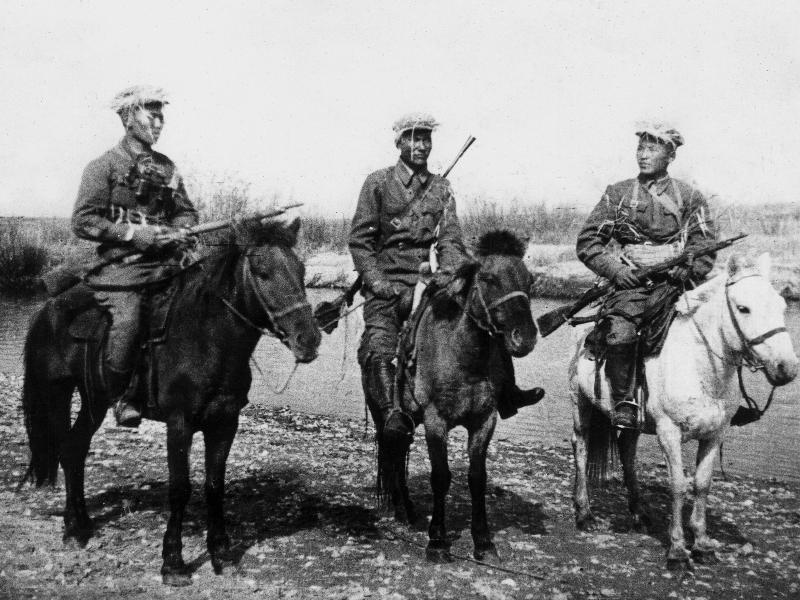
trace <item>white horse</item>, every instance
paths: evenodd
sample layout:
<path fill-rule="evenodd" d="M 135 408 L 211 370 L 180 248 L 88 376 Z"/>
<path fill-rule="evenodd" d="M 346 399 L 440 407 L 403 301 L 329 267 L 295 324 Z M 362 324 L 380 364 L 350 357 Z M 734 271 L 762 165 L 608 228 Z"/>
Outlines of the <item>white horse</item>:
<path fill-rule="evenodd" d="M 761 369 L 772 386 L 786 385 L 796 377 L 799 363 L 784 322 L 786 303 L 769 283 L 770 257 L 765 253 L 754 262 L 735 256 L 731 257 L 725 272 L 681 296 L 677 303 L 678 313 L 669 330 L 661 353 L 645 360 L 648 395 L 642 432 L 656 435 L 666 459 L 672 495 L 672 508 L 667 566 L 680 569 L 690 565 L 690 557 L 699 562 L 713 562 L 716 558 L 714 549 L 720 545 L 706 533 L 706 502 L 711 482 L 714 459 L 741 397 L 736 374 L 741 365 Z M 585 330 L 579 340 L 569 367 L 570 392 L 573 402 L 574 430 L 572 438 L 576 475 L 573 497 L 578 529 L 586 529 L 593 520 L 589 505 L 587 483 L 587 459 L 593 475 L 604 472 L 608 448 L 615 438 L 608 419 L 610 406 L 608 382 L 601 370 L 600 398 L 595 398 L 595 362 L 589 359 L 584 348 Z M 634 527 L 646 526 L 648 520 L 640 497 L 635 470 L 636 447 L 639 431 L 625 430 L 619 433 L 618 444 Z M 682 463 L 681 444 L 689 440 L 699 440 L 694 486 L 695 501 L 689 524 L 694 534 L 694 545 L 690 556 L 685 544 L 682 520 L 682 507 L 688 484 Z"/>

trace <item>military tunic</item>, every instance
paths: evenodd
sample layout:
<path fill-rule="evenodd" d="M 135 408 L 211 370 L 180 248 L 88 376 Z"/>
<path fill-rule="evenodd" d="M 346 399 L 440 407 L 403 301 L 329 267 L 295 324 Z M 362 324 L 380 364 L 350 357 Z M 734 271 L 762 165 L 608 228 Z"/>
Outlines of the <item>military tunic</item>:
<path fill-rule="evenodd" d="M 117 145 L 90 163 L 84 171 L 72 217 L 72 229 L 78 237 L 100 243 L 97 251 L 105 260 L 121 255 L 133 247 L 130 241 L 131 225 L 161 225 L 180 227 L 195 225 L 198 220 L 197 211 L 188 199 L 183 181 L 171 160 L 161 153 L 153 151 L 136 156 L 124 137 Z M 111 313 L 110 347 L 107 358 L 111 368 L 121 372 L 129 370 L 139 323 L 141 300 L 137 290 L 109 291 L 100 289 L 95 294 L 98 302 Z M 87 277 L 87 284 L 95 286 L 137 286 L 160 278 L 177 269 L 184 255 L 184 250 L 174 248 L 148 257 L 138 253 L 110 263 Z M 149 168 L 152 174 L 144 184 L 135 174 Z"/>
<path fill-rule="evenodd" d="M 677 243 L 687 251 L 713 241 L 716 234 L 705 197 L 690 185 L 667 175 L 655 181 L 648 181 L 641 177 L 630 179 L 608 186 L 601 200 L 592 211 L 578 236 L 576 248 L 578 257 L 586 266 L 599 275 L 610 279 L 625 266 L 607 247 L 612 239 L 624 248 L 628 245 L 647 244 L 659 245 Z M 645 323 L 657 322 L 663 314 L 662 306 L 670 307 L 682 290 L 680 285 L 663 276 L 648 284 L 628 290 L 621 289 L 607 295 L 603 309 L 610 325 L 606 338 L 609 345 L 630 343 L 636 340 L 636 331 Z M 715 255 L 706 255 L 693 261 L 690 277 L 695 284 L 703 280 L 713 266 Z"/>
<path fill-rule="evenodd" d="M 440 268 L 445 271 L 452 270 L 465 259 L 460 226 L 456 212 L 455 201 L 448 180 L 424 170 L 414 174 L 400 159 L 397 164 L 372 173 L 367 177 L 360 194 L 349 237 L 349 246 L 356 270 L 363 276 L 365 301 L 364 310 L 365 329 L 359 352 L 359 359 L 362 364 L 371 356 L 393 357 L 396 349 L 397 337 L 410 308 L 410 302 L 401 302 L 398 298 L 386 299 L 376 297 L 371 288 L 375 282 L 384 281 L 392 283 L 407 296 L 417 282 L 421 263 L 428 260 L 431 245 L 436 241 Z"/>

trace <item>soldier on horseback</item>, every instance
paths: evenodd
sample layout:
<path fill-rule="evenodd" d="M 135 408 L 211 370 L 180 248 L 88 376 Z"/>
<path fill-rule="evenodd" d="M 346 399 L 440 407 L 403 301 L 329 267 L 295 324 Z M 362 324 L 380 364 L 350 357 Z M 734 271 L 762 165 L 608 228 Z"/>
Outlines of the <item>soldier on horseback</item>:
<path fill-rule="evenodd" d="M 149 86 L 133 86 L 122 91 L 114 98 L 111 107 L 118 114 L 125 129 L 125 134 L 118 144 L 90 163 L 84 171 L 72 217 L 72 228 L 77 237 L 101 243 L 97 249 L 103 263 L 87 275 L 86 282 L 94 289 L 97 302 L 109 312 L 111 319 L 104 359 L 107 389 L 116 402 L 115 415 L 120 425 L 137 426 L 141 418 L 140 409 L 131 402 L 129 390 L 136 357 L 143 286 L 166 277 L 186 260 L 192 242 L 185 228 L 197 224 L 197 212 L 189 200 L 181 177 L 172 161 L 152 148 L 159 138 L 164 124 L 163 108 L 168 103 L 163 90 Z"/>
<path fill-rule="evenodd" d="M 395 143 L 400 152 L 398 163 L 368 175 L 361 191 L 350 231 L 349 246 L 356 269 L 363 278 L 364 314 L 365 327 L 358 353 L 365 398 L 379 434 L 390 443 L 408 443 L 413 434 L 414 422 L 397 404 L 394 394 L 396 368 L 394 362 L 400 331 L 411 311 L 414 288 L 420 275 L 420 266 L 429 259 L 430 248 L 435 242 L 440 271 L 445 274 L 453 272 L 466 258 L 452 190 L 447 180 L 428 171 L 427 162 L 432 146 L 431 134 L 439 124 L 429 114 L 413 113 L 404 116 L 394 123 Z M 517 408 L 534 404 L 543 398 L 544 391 L 540 388 L 524 391 L 515 386 L 511 357 L 507 355 L 499 369 L 505 370 L 508 385 L 498 407 L 501 417 L 506 418 L 516 413 Z"/>
<path fill-rule="evenodd" d="M 606 372 L 612 392 L 614 426 L 621 428 L 638 428 L 638 408 L 634 392 L 637 350 L 642 334 L 664 332 L 668 326 L 673 305 L 686 285 L 694 285 L 703 280 L 712 268 L 715 254 L 699 257 L 688 265 L 675 267 L 662 277 L 639 284 L 634 270 L 657 264 L 715 238 L 715 232 L 706 200 L 700 192 L 685 182 L 670 177 L 666 169 L 675 158 L 676 149 L 685 142 L 677 130 L 659 124 L 649 124 L 636 131 L 639 141 L 636 156 L 640 172 L 638 177 L 610 185 L 589 216 L 578 237 L 576 247 L 578 258 L 595 273 L 612 281 L 616 289 L 603 299 L 599 332 L 606 338 Z M 618 258 L 607 245 L 612 239 L 622 247 Z"/>

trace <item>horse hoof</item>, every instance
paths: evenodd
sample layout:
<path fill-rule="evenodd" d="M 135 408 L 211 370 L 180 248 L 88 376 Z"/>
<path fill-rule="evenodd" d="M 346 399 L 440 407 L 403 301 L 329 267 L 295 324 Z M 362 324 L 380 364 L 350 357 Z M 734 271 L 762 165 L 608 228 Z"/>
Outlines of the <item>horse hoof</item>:
<path fill-rule="evenodd" d="M 191 585 L 191 572 L 188 566 L 182 562 L 174 566 L 163 565 L 161 571 L 163 584 L 174 587 L 183 587 Z"/>
<path fill-rule="evenodd" d="M 643 514 L 634 514 L 631 521 L 631 529 L 637 533 L 647 534 L 649 531 L 652 524 L 651 519 L 647 515 Z"/>
<path fill-rule="evenodd" d="M 596 519 L 592 513 L 587 513 L 583 515 L 576 517 L 576 528 L 580 531 L 591 531 L 596 524 Z"/>
<path fill-rule="evenodd" d="M 692 564 L 688 556 L 684 557 L 678 558 L 667 558 L 667 570 L 674 572 L 679 572 L 688 571 L 692 570 Z"/>
<path fill-rule="evenodd" d="M 91 528 L 75 528 L 65 532 L 63 536 L 63 541 L 64 545 L 71 549 L 80 549 L 85 548 L 92 535 L 93 532 Z"/>
<path fill-rule="evenodd" d="M 500 557 L 494 544 L 490 542 L 488 545 L 484 545 L 480 547 L 476 546 L 473 553 L 475 560 L 486 562 L 500 562 Z"/>
<path fill-rule="evenodd" d="M 719 559 L 716 553 L 713 549 L 704 549 L 696 548 L 691 550 L 691 559 L 700 564 L 709 565 L 719 564 Z"/>
<path fill-rule="evenodd" d="M 184 587 L 188 586 L 192 583 L 190 574 L 176 573 L 164 573 L 162 576 L 162 584 L 173 587 Z"/>
<path fill-rule="evenodd" d="M 453 562 L 453 558 L 450 553 L 449 548 L 436 546 L 432 547 L 430 543 L 426 549 L 426 559 L 430 562 L 440 564 L 444 564 Z"/>

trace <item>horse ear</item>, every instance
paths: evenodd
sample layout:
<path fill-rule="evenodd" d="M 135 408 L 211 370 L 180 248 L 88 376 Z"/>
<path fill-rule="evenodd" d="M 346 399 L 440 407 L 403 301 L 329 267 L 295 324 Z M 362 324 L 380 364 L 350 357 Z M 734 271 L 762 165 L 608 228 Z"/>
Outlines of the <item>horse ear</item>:
<path fill-rule="evenodd" d="M 729 259 L 727 267 L 729 278 L 735 275 L 744 269 L 749 266 L 746 257 L 736 254 L 732 254 Z"/>
<path fill-rule="evenodd" d="M 766 252 L 758 256 L 756 263 L 759 272 L 764 278 L 769 279 L 770 277 L 771 267 L 772 263 L 770 254 Z"/>
<path fill-rule="evenodd" d="M 297 235 L 301 225 L 301 222 L 300 217 L 295 217 L 295 219 L 288 225 L 288 229 L 296 236 Z"/>

